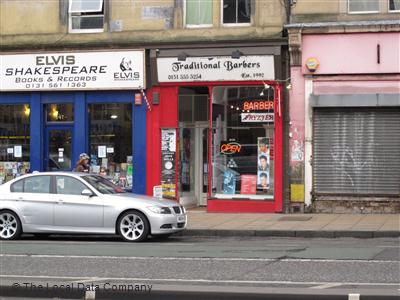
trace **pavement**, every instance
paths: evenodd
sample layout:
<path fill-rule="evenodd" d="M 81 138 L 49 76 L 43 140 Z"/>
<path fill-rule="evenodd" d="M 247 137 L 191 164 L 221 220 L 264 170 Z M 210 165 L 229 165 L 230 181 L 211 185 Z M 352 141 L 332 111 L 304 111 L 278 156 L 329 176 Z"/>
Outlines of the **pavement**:
<path fill-rule="evenodd" d="M 278 214 L 256 213 L 207 213 L 205 208 L 188 209 L 188 222 L 187 229 L 181 233 L 182 235 L 203 236 L 268 236 L 291 237 L 313 237 L 330 238 L 343 237 L 366 238 L 391 237 L 400 237 L 400 214 L 313 214 L 309 213 L 299 214 Z"/>

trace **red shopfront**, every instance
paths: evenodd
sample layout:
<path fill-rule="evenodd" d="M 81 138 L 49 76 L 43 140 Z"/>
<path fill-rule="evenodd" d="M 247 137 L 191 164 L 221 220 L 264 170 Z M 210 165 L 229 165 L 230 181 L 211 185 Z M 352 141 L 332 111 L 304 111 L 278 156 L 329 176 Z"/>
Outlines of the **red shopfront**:
<path fill-rule="evenodd" d="M 190 68 L 176 74 L 160 75 L 160 69 L 167 70 L 162 64 L 158 66 L 159 85 L 152 88 L 148 93 L 151 109 L 147 116 L 147 194 L 153 194 L 154 186 L 163 186 L 163 196 L 177 200 L 186 207 L 206 206 L 208 212 L 252 212 L 257 213 L 282 212 L 282 85 L 273 78 L 273 67 L 264 65 L 262 57 L 247 57 L 237 60 L 225 57 L 208 65 L 211 70 L 192 70 L 207 66 L 194 59 L 182 61 L 170 59 L 177 69 L 179 65 L 182 71 L 186 65 Z M 238 76 L 224 72 L 218 75 L 218 70 L 211 69 L 226 65 L 225 61 L 232 61 L 238 68 L 237 72 L 241 78 L 247 74 L 255 75 L 257 70 L 262 80 L 235 80 Z M 216 78 L 221 80 L 205 81 L 204 78 Z M 252 67 L 243 68 L 247 64 Z"/>

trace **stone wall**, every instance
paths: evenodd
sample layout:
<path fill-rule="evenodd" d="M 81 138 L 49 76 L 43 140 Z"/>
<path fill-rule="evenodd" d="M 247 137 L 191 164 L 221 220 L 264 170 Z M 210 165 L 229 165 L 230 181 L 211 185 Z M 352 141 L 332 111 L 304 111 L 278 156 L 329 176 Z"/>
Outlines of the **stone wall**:
<path fill-rule="evenodd" d="M 313 212 L 318 213 L 361 213 L 365 214 L 396 213 L 400 213 L 400 199 L 396 198 L 387 199 L 371 200 L 354 200 L 350 199 L 344 200 L 318 200 L 314 201 L 309 209 Z"/>

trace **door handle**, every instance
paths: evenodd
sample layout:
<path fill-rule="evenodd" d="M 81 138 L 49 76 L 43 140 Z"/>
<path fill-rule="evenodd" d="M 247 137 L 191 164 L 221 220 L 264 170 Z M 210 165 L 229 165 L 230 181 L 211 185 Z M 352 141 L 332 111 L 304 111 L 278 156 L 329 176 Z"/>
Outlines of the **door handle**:
<path fill-rule="evenodd" d="M 23 197 L 19 197 L 15 200 L 18 201 L 23 201 L 25 199 Z"/>
<path fill-rule="evenodd" d="M 58 204 L 64 204 L 64 201 L 61 199 L 59 199 L 58 202 Z"/>

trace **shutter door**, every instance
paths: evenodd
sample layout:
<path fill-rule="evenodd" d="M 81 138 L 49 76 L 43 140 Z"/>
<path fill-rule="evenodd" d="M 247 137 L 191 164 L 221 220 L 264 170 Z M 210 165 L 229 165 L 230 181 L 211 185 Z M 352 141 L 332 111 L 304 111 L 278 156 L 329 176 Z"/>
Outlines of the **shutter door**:
<path fill-rule="evenodd" d="M 315 108 L 313 128 L 314 132 L 313 141 L 313 186 L 315 195 L 321 194 L 352 195 L 391 196 L 395 195 L 400 196 L 400 108 Z"/>

